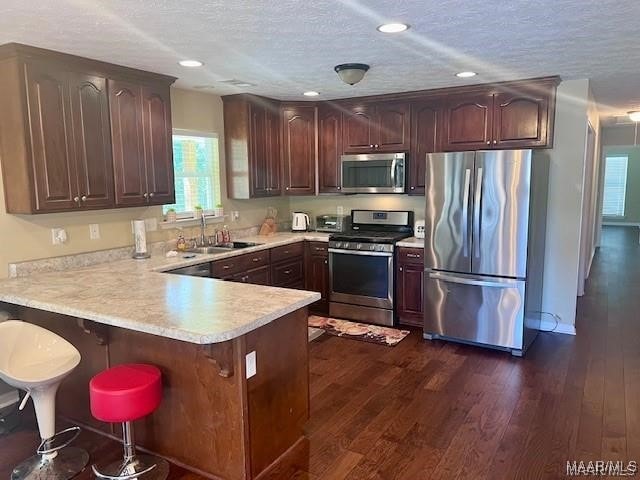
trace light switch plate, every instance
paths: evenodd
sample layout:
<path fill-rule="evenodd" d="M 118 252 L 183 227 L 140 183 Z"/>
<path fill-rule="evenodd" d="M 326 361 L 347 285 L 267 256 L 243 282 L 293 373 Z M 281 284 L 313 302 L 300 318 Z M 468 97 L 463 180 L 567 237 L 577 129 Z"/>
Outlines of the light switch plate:
<path fill-rule="evenodd" d="M 67 240 L 67 234 L 65 229 L 61 228 L 53 228 L 51 229 L 52 239 L 52 244 L 57 245 L 64 244 Z"/>
<path fill-rule="evenodd" d="M 100 239 L 100 231 L 99 224 L 90 224 L 89 227 L 89 235 L 91 240 L 95 240 Z"/>
<path fill-rule="evenodd" d="M 257 371 L 256 353 L 257 352 L 253 351 L 246 355 L 246 378 L 248 379 L 256 375 Z"/>

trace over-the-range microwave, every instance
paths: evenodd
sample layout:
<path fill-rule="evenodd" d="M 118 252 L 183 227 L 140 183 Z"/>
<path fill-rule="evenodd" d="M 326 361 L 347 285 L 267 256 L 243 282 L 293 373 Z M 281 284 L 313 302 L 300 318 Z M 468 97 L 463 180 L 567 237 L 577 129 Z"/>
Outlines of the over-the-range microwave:
<path fill-rule="evenodd" d="M 375 154 L 350 154 L 341 156 L 341 193 L 405 193 L 406 153 L 377 153 Z"/>

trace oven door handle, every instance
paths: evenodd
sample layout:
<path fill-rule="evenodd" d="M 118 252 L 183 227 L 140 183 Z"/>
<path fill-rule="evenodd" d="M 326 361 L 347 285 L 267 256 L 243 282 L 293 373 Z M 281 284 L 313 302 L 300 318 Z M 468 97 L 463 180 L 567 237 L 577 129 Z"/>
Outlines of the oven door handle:
<path fill-rule="evenodd" d="M 351 250 L 339 249 L 329 248 L 328 251 L 330 253 L 344 254 L 348 254 L 364 256 L 392 257 L 394 253 L 388 252 L 381 252 L 367 251 Z"/>

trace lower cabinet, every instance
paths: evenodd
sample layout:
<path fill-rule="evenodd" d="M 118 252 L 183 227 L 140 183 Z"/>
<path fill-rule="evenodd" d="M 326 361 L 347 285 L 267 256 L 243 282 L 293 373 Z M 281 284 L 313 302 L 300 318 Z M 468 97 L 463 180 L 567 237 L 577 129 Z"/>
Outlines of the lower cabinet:
<path fill-rule="evenodd" d="M 406 248 L 402 247 L 397 250 L 396 275 L 396 308 L 398 320 L 400 324 L 422 327 L 424 322 L 423 313 L 423 295 L 424 253 L 423 249 L 417 248 Z"/>
<path fill-rule="evenodd" d="M 305 289 L 321 293 L 321 299 L 308 307 L 312 313 L 323 315 L 328 315 L 329 311 L 329 299 L 330 281 L 328 259 L 328 244 L 324 242 L 306 242 L 305 263 Z"/>

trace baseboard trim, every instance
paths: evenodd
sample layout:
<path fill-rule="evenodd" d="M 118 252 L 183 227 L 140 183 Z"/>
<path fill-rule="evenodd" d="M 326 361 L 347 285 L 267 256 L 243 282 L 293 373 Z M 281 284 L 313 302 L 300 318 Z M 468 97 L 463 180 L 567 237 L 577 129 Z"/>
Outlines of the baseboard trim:
<path fill-rule="evenodd" d="M 3 409 L 19 402 L 19 394 L 17 390 L 12 390 L 0 395 L 0 409 Z"/>
<path fill-rule="evenodd" d="M 576 335 L 575 325 L 570 325 L 563 323 L 558 323 L 556 327 L 556 321 L 542 320 L 540 326 L 541 330 L 545 331 L 549 331 L 553 330 L 553 333 L 558 333 L 572 335 Z"/>

